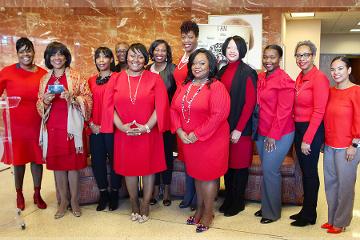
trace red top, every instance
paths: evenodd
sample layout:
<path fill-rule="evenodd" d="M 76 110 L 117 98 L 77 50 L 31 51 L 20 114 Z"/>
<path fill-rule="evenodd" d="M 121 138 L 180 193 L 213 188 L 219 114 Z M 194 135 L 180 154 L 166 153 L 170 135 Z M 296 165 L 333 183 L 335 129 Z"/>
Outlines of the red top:
<path fill-rule="evenodd" d="M 191 105 L 190 111 L 185 113 L 186 120 L 182 112 L 182 100 L 185 93 L 191 83 L 187 83 L 186 85 L 181 87 L 173 99 L 171 109 L 171 128 L 174 133 L 178 128 L 182 128 L 187 134 L 194 132 L 198 139 L 194 144 L 182 144 L 184 157 L 187 173 L 193 178 L 206 181 L 216 179 L 224 175 L 228 168 L 229 146 L 229 127 L 227 119 L 230 109 L 230 98 L 225 88 L 221 82 L 215 81 L 209 87 L 205 85 L 194 99 Z M 187 99 L 191 98 L 200 86 L 192 86 Z M 184 109 L 188 109 L 189 102 L 184 101 Z M 191 120 L 187 123 L 188 116 Z"/>
<path fill-rule="evenodd" d="M 278 67 L 275 71 L 266 77 L 266 72 L 258 73 L 258 85 L 257 92 L 259 108 L 259 121 L 258 130 L 260 135 L 280 140 L 282 136 L 294 131 L 293 109 L 295 93 L 295 82 L 290 78 L 287 73 Z"/>
<path fill-rule="evenodd" d="M 330 89 L 329 100 L 328 102 L 324 119 L 325 129 L 325 141 L 326 145 L 336 148 L 346 148 L 350 146 L 354 138 L 360 138 L 360 86 L 353 86 L 346 89 L 337 89 L 334 87 Z"/>
<path fill-rule="evenodd" d="M 185 80 L 188 72 L 187 63 L 187 61 L 185 64 L 181 62 L 181 58 L 179 62 L 179 63 L 176 67 L 173 74 L 176 84 L 177 87 L 179 88 Z"/>
<path fill-rule="evenodd" d="M 305 133 L 303 138 L 303 142 L 311 144 L 314 136 L 317 130 L 323 119 L 328 98 L 329 92 L 329 81 L 325 74 L 318 70 L 315 65 L 308 73 L 304 74 L 301 71 L 297 78 L 295 86 L 296 91 L 294 109 L 294 118 L 295 122 L 309 122 L 309 125 Z"/>
<path fill-rule="evenodd" d="M 239 119 L 238 123 L 235 129 L 241 132 L 242 132 L 251 116 L 253 112 L 256 102 L 256 94 L 255 87 L 250 77 L 248 77 L 246 81 L 247 81 L 246 86 L 246 90 L 245 103 Z M 228 92 L 230 93 L 231 88 L 234 75 L 240 63 L 240 60 L 233 63 L 229 63 L 227 68 L 221 78 L 222 83 L 224 84 Z"/>
<path fill-rule="evenodd" d="M 41 118 L 37 112 L 36 104 L 40 80 L 47 72 L 38 66 L 36 72 L 26 71 L 16 64 L 14 64 L 4 68 L 0 72 L 0 96 L 5 89 L 8 96 L 21 96 L 19 107 L 10 109 L 10 115 L 11 129 L 13 141 L 12 148 L 13 146 L 13 162 L 7 154 L 4 162 L 8 164 L 23 165 L 29 162 L 34 162 L 38 164 L 43 163 L 42 159 L 41 150 L 39 146 L 39 138 Z"/>
<path fill-rule="evenodd" d="M 103 103 L 103 99 L 106 88 L 109 86 L 109 82 L 112 79 L 117 77 L 118 73 L 114 72 L 113 72 L 108 82 L 107 83 L 100 85 L 96 84 L 96 80 L 98 76 L 98 74 L 93 76 L 88 79 L 88 82 L 90 89 L 92 93 L 93 102 L 93 106 L 91 116 L 88 122 L 92 122 L 97 125 L 101 125 L 102 111 Z"/>
<path fill-rule="evenodd" d="M 128 78 L 127 72 L 123 71 L 118 74 L 116 78 L 109 80 L 107 88 L 104 95 L 103 104 L 103 114 L 100 131 L 103 133 L 112 133 L 114 130 L 114 169 L 116 173 L 126 176 L 144 176 L 160 172 L 166 169 L 162 131 L 163 132 L 169 129 L 169 107 L 167 91 L 164 83 L 159 74 L 144 70 L 140 81 L 140 76 Z M 115 110 L 124 124 L 135 121 L 141 124 L 146 124 L 152 115 L 156 109 L 157 122 L 150 132 L 142 134 L 139 136 L 128 136 L 117 128 L 114 129 L 114 112 Z M 134 104 L 130 101 L 130 93 L 133 100 L 138 85 L 139 86 Z M 128 80 L 130 81 L 131 93 L 130 92 Z"/>

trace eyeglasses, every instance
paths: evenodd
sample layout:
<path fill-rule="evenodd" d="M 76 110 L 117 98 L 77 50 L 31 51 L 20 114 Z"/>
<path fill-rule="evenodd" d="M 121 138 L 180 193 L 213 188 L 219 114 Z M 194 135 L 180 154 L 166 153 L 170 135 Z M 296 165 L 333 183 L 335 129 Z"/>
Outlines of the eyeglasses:
<path fill-rule="evenodd" d="M 314 54 L 310 53 L 304 53 L 302 54 L 296 54 L 294 55 L 297 60 L 298 60 L 302 59 L 300 58 L 307 59 Z"/>

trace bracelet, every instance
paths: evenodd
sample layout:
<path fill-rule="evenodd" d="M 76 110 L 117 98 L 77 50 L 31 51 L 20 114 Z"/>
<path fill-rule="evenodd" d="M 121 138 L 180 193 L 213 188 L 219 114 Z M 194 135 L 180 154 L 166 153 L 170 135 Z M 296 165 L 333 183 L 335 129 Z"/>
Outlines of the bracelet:
<path fill-rule="evenodd" d="M 148 125 L 146 124 L 145 123 L 146 133 L 150 133 L 151 130 L 150 129 Z"/>
<path fill-rule="evenodd" d="M 93 127 L 95 124 L 92 122 L 90 122 L 89 125 L 91 127 Z"/>

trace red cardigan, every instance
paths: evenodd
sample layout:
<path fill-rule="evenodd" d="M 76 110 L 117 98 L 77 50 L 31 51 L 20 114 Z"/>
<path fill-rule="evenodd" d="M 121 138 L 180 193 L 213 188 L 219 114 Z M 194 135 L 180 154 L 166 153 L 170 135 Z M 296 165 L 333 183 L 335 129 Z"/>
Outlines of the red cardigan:
<path fill-rule="evenodd" d="M 329 90 L 329 81 L 325 74 L 323 73 L 314 66 L 308 73 L 304 74 L 302 72 L 297 76 L 295 87 L 296 91 L 294 109 L 294 116 L 295 122 L 309 122 L 309 125 L 304 135 L 303 140 L 306 144 L 311 144 L 315 134 L 324 117 L 326 105 L 328 100 Z"/>
<path fill-rule="evenodd" d="M 266 77 L 266 72 L 263 72 L 258 75 L 258 85 L 257 92 L 259 108 L 259 121 L 258 130 L 260 135 L 280 140 L 282 136 L 294 131 L 293 108 L 295 93 L 295 82 L 290 78 L 287 73 L 278 67 L 273 73 Z"/>

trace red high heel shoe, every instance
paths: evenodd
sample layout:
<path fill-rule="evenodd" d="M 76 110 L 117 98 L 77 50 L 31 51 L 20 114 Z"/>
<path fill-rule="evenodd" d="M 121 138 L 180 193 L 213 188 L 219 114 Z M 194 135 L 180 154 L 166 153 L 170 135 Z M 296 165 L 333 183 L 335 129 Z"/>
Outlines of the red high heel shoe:
<path fill-rule="evenodd" d="M 332 225 L 327 222 L 321 225 L 322 230 L 323 229 L 328 229 L 333 228 L 333 225 Z"/>
<path fill-rule="evenodd" d="M 345 227 L 341 227 L 341 228 L 336 227 L 332 226 L 334 227 L 328 229 L 327 232 L 328 233 L 334 234 L 338 234 L 345 231 Z"/>
<path fill-rule="evenodd" d="M 39 209 L 46 209 L 47 207 L 47 205 L 42 198 L 40 194 L 40 187 L 35 187 L 34 190 L 34 196 L 33 194 L 34 204 L 36 204 L 37 205 Z"/>
<path fill-rule="evenodd" d="M 22 192 L 22 188 L 18 188 L 20 189 L 16 189 L 17 194 L 17 198 L 16 200 L 17 204 L 17 208 L 23 211 L 25 208 L 25 202 L 24 197 Z"/>

